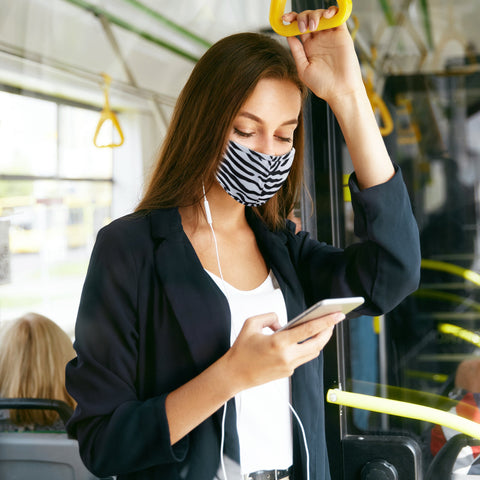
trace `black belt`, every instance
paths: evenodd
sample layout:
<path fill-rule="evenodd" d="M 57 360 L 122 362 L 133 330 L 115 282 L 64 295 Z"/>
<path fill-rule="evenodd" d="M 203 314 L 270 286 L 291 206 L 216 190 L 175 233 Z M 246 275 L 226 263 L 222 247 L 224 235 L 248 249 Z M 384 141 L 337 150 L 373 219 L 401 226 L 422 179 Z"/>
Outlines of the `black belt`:
<path fill-rule="evenodd" d="M 280 480 L 287 477 L 291 477 L 289 480 L 293 479 L 292 474 L 293 476 L 293 467 L 289 467 L 288 469 L 264 470 L 260 470 L 243 476 L 243 480 Z"/>

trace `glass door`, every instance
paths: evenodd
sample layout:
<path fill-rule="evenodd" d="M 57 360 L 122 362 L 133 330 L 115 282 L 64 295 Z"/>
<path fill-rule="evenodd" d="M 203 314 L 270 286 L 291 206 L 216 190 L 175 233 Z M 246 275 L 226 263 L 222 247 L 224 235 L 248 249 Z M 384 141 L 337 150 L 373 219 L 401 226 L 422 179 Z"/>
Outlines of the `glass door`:
<path fill-rule="evenodd" d="M 353 402 L 367 398 L 362 408 L 342 406 L 340 400 L 327 404 L 327 432 L 332 478 L 348 480 L 372 478 L 425 480 L 467 478 L 480 474 L 480 310 L 479 192 L 480 182 L 480 69 L 477 45 L 480 38 L 473 19 L 480 16 L 480 2 L 468 0 L 454 7 L 444 0 L 390 2 L 386 0 L 354 1 L 349 27 L 356 36 L 355 42 L 366 82 L 370 80 L 390 118 L 377 114 L 391 158 L 401 167 L 420 231 L 422 254 L 421 287 L 393 311 L 381 317 L 360 317 L 337 327 L 336 337 L 325 349 L 325 390 L 335 388 L 353 395 Z M 302 204 L 303 226 L 323 240 L 342 247 L 354 241 L 352 209 L 345 183 L 352 166 L 340 132 L 332 114 L 323 102 L 312 98 L 306 111 L 309 136 L 306 163 L 306 184 L 310 192 Z M 293 1 L 293 9 L 320 8 L 335 2 Z M 313 204 L 313 217 L 308 211 Z"/>

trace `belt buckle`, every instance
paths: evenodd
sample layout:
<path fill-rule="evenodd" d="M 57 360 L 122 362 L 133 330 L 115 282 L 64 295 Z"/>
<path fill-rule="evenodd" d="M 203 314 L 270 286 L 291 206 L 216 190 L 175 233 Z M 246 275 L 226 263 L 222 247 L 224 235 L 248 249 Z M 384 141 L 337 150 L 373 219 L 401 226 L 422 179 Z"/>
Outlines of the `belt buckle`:
<path fill-rule="evenodd" d="M 291 475 L 291 467 L 284 470 L 280 469 L 268 470 L 261 470 L 247 474 L 242 475 L 243 480 L 280 480 L 287 477 L 290 477 L 290 480 L 292 480 Z M 281 473 L 282 477 L 278 477 Z"/>
<path fill-rule="evenodd" d="M 245 476 L 245 480 L 276 480 L 276 470 L 258 470 L 260 471 L 252 472 Z"/>

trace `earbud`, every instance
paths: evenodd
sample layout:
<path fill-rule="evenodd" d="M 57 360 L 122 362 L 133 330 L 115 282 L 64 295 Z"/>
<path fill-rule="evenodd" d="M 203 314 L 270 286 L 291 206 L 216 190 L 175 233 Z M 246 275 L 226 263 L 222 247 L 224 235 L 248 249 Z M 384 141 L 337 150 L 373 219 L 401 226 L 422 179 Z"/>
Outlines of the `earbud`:
<path fill-rule="evenodd" d="M 202 183 L 203 192 L 204 200 L 204 205 L 205 213 L 207 218 L 207 222 L 210 226 L 213 223 L 208 201 L 206 197 L 206 194 L 203 182 Z"/>
<path fill-rule="evenodd" d="M 204 196 L 204 206 L 207 219 L 207 223 L 211 225 L 213 223 L 208 201 L 206 198 L 206 196 Z"/>

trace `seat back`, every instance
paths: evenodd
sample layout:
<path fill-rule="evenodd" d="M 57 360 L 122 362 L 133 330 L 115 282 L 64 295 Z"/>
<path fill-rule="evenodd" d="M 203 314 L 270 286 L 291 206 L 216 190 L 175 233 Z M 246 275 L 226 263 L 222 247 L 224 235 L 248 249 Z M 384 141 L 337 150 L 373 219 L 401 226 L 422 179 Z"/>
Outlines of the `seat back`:
<path fill-rule="evenodd" d="M 19 480 L 96 480 L 97 478 L 88 471 L 81 461 L 77 441 L 73 439 L 68 438 L 67 434 L 59 433 L 11 432 L 0 433 L 0 479 Z"/>
<path fill-rule="evenodd" d="M 80 457 L 78 444 L 77 440 L 69 438 L 66 433 L 58 432 L 8 432 L 0 432 L 0 479 L 17 480 L 98 480 L 84 465 Z M 0 409 L 54 409 L 59 413 L 61 420 L 65 423 L 74 411 L 64 402 L 46 399 L 0 399 Z"/>
<path fill-rule="evenodd" d="M 475 478 L 471 475 L 453 474 L 452 472 L 456 461 L 461 450 L 465 447 L 480 446 L 480 441 L 465 434 L 460 434 L 460 433 L 450 438 L 443 446 L 432 461 L 425 476 L 425 480 L 436 480 L 440 479 L 459 480 L 465 480 L 468 478 Z"/>

